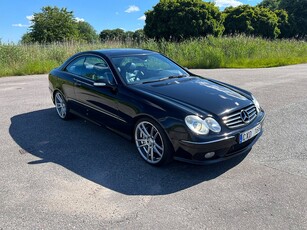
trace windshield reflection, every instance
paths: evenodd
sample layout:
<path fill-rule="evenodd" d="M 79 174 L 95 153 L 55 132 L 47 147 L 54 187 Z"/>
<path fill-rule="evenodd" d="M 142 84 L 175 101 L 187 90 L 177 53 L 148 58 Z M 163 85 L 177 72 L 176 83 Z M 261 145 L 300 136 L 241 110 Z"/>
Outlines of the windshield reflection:
<path fill-rule="evenodd" d="M 153 54 L 149 55 L 133 55 L 120 57 L 116 57 L 112 58 L 113 63 L 117 69 L 120 74 L 121 78 L 128 84 L 136 84 L 152 82 L 158 81 L 165 80 L 172 78 L 188 76 L 188 73 L 183 69 L 165 57 L 159 54 Z"/>

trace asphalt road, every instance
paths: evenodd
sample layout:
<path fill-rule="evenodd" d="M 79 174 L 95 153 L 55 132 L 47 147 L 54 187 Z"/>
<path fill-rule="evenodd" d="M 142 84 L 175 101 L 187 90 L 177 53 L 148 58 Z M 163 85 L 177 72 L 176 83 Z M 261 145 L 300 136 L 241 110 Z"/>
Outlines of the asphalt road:
<path fill-rule="evenodd" d="M 0 78 L 0 229 L 167 229 L 307 229 L 307 64 L 277 68 L 259 69 L 241 69 L 197 70 L 193 72 L 233 84 L 252 91 L 267 113 L 264 134 L 248 155 L 218 164 L 206 166 L 198 166 L 175 162 L 164 168 L 155 168 L 145 163 L 138 154 L 133 144 L 105 129 L 78 118 L 66 122 L 59 119 L 51 102 L 46 75 Z"/>

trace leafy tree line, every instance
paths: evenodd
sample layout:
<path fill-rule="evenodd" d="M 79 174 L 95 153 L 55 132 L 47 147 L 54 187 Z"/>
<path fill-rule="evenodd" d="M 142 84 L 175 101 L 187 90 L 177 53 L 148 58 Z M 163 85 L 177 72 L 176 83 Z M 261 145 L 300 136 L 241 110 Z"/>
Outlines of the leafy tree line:
<path fill-rule="evenodd" d="M 125 32 L 124 30 L 120 29 L 108 30 L 104 30 L 98 35 L 92 26 L 88 23 L 84 21 L 77 21 L 74 16 L 72 11 L 68 11 L 66 8 L 62 8 L 54 7 L 46 6 L 48 7 L 43 7 L 41 13 L 35 13 L 30 27 L 30 31 L 23 35 L 21 41 L 23 43 L 50 43 L 54 42 L 75 41 L 86 42 L 91 43 L 99 41 L 113 40 L 120 41 L 135 40 L 133 41 L 141 42 L 145 37 L 143 30 L 138 30 L 134 32 L 130 31 Z"/>
<path fill-rule="evenodd" d="M 264 0 L 256 6 L 245 5 L 241 5 L 237 7 L 229 7 L 221 12 L 217 6 L 212 2 L 205 2 L 201 0 L 160 0 L 160 2 L 154 6 L 152 10 L 145 12 L 146 18 L 144 30 L 138 30 L 134 32 L 120 29 L 108 30 L 104 30 L 98 35 L 94 29 L 89 23 L 82 21 L 76 21 L 72 11 L 68 11 L 66 8 L 50 7 L 51 6 L 43 7 L 41 13 L 35 13 L 29 31 L 22 38 L 22 43 L 31 43 L 35 42 L 42 43 L 60 42 L 73 40 L 78 41 L 89 42 L 114 40 L 123 42 L 128 41 L 135 41 L 140 42 L 147 38 L 171 40 L 178 41 L 191 38 L 203 37 L 209 35 L 217 36 L 243 34 L 268 38 L 306 38 L 307 34 L 307 0 Z"/>
<path fill-rule="evenodd" d="M 139 43 L 145 39 L 145 35 L 143 30 L 141 29 L 134 31 L 125 31 L 121 29 L 112 29 L 114 30 L 106 29 L 108 30 L 103 30 L 99 35 L 100 39 L 102 42 L 109 41 L 123 41 L 121 42 L 130 41 L 135 41 Z"/>
<path fill-rule="evenodd" d="M 278 12 L 282 10 L 285 10 L 287 14 L 289 24 L 284 27 L 284 31 L 282 31 L 283 35 L 283 37 L 291 37 L 306 38 L 307 34 L 307 0 L 263 0 L 259 5 L 259 6 L 266 7 L 276 12 L 277 11 Z"/>
<path fill-rule="evenodd" d="M 266 38 L 288 38 L 293 37 L 298 38 L 302 38 L 306 37 L 307 31 L 307 0 L 265 0 L 256 6 L 245 5 L 241 5 L 237 7 L 228 7 L 222 12 L 215 6 L 213 2 L 205 2 L 201 0 L 159 0 L 161 1 L 150 10 L 145 13 L 146 17 L 146 24 L 144 28 L 145 34 L 150 38 L 172 40 L 180 40 L 193 37 L 205 36 L 209 34 L 217 36 L 222 35 L 244 34 L 254 36 L 258 36 Z"/>
<path fill-rule="evenodd" d="M 243 34 L 254 36 L 259 36 L 267 38 L 275 38 L 284 36 L 281 31 L 284 31 L 284 29 L 288 24 L 288 17 L 287 13 L 283 10 L 273 12 L 269 8 L 259 7 L 254 7 L 247 5 L 240 5 L 242 6 L 226 8 L 224 12 L 225 17 L 224 28 L 225 26 L 224 34 L 231 35 L 238 33 Z"/>

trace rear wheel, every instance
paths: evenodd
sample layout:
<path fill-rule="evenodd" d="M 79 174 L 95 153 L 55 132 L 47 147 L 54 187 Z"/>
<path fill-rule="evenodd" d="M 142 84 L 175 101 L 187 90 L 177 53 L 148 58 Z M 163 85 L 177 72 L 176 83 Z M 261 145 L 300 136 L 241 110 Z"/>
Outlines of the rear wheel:
<path fill-rule="evenodd" d="M 64 98 L 64 97 L 58 90 L 55 94 L 54 99 L 57 113 L 61 119 L 65 120 L 69 119 L 70 115 L 69 110 L 69 108 L 65 99 Z"/>
<path fill-rule="evenodd" d="M 137 123 L 135 127 L 134 133 L 135 143 L 138 150 L 143 159 L 147 162 L 152 165 L 162 165 L 171 161 L 173 156 L 173 149 L 171 144 L 168 138 L 165 133 L 165 132 L 159 124 L 153 120 L 148 118 L 143 118 L 145 119 L 140 119 Z"/>

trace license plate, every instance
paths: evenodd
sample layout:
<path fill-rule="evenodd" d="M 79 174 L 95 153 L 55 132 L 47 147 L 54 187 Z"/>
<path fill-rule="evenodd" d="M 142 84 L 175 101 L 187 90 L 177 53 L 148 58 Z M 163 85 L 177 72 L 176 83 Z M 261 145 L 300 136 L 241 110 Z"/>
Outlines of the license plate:
<path fill-rule="evenodd" d="M 240 134 L 239 139 L 239 143 L 242 143 L 252 138 L 257 135 L 257 134 L 261 132 L 261 124 L 258 125 L 251 129 Z"/>

